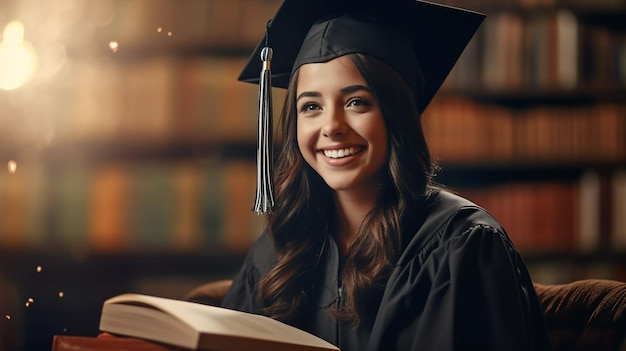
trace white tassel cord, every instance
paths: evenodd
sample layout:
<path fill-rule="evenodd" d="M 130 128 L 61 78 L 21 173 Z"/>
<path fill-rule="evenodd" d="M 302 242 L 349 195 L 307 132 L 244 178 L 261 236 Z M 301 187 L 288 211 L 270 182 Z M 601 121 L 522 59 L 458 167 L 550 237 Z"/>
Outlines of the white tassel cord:
<path fill-rule="evenodd" d="M 273 186 L 273 166 L 272 143 L 272 130 L 273 126 L 272 117 L 273 117 L 271 95 L 271 73 L 270 64 L 273 53 L 272 49 L 266 46 L 261 50 L 261 58 L 263 65 L 260 76 L 259 87 L 259 109 L 258 124 L 257 147 L 257 184 L 255 204 L 253 210 L 259 215 L 271 212 L 274 205 Z"/>

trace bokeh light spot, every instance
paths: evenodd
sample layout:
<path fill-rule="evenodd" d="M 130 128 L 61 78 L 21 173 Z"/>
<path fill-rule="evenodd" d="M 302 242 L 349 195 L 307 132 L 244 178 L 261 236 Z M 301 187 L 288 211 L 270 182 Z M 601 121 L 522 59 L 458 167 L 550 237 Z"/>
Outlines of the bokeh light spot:
<path fill-rule="evenodd" d="M 17 162 L 13 160 L 10 160 L 7 165 L 7 166 L 9 173 L 14 174 L 16 172 L 17 166 Z"/>
<path fill-rule="evenodd" d="M 117 41 L 110 41 L 109 44 L 109 49 L 114 53 L 116 53 L 118 51 L 119 45 Z"/>

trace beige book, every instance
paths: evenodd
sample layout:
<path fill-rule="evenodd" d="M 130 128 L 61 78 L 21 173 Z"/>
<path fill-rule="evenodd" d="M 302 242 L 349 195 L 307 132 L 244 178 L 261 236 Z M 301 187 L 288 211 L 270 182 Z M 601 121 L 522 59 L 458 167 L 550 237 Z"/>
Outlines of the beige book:
<path fill-rule="evenodd" d="M 132 293 L 112 297 L 104 302 L 100 322 L 100 330 L 114 334 L 149 340 L 194 350 L 227 350 L 232 351 L 257 350 L 288 351 L 339 350 L 337 347 L 318 337 L 269 317 L 191 302 Z"/>

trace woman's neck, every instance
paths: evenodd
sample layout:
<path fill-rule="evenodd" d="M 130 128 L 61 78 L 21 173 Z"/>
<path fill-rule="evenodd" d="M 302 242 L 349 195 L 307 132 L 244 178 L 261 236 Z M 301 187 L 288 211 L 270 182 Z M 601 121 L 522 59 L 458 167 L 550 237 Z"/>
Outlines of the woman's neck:
<path fill-rule="evenodd" d="M 375 205 L 379 191 L 373 190 L 366 193 L 358 193 L 346 191 L 339 191 L 335 192 L 337 239 L 341 252 L 344 256 L 350 247 L 351 243 L 355 238 L 365 218 Z"/>

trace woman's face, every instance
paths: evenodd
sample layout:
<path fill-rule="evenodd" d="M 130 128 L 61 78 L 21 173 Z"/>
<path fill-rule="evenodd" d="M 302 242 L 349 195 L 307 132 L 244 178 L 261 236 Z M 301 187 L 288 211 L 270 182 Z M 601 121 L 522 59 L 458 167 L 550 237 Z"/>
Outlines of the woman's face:
<path fill-rule="evenodd" d="M 300 67 L 296 95 L 297 123 L 297 139 L 299 148 L 305 160 L 323 179 L 333 190 L 359 190 L 370 191 L 372 187 L 379 183 L 380 170 L 386 163 L 388 148 L 386 129 L 382 114 L 373 94 L 349 57 L 342 56 L 325 63 L 306 64 Z"/>

